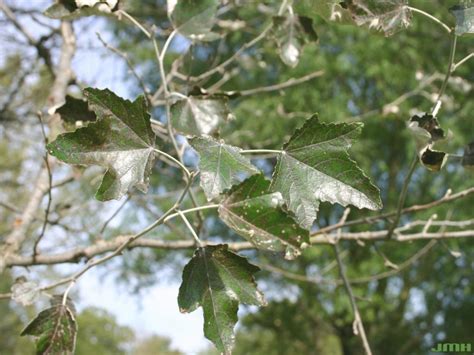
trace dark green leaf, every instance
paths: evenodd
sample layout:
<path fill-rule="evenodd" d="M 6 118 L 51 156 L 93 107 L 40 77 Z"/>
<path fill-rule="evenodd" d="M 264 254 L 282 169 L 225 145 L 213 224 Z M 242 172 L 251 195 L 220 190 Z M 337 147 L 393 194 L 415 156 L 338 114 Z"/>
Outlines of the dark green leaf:
<path fill-rule="evenodd" d="M 466 146 L 464 150 L 464 154 L 462 160 L 462 165 L 466 167 L 474 167 L 474 142 L 471 142 Z"/>
<path fill-rule="evenodd" d="M 245 304 L 262 306 L 266 304 L 263 294 L 258 290 L 253 275 L 260 269 L 246 261 L 248 260 L 229 251 L 227 245 L 217 245 L 197 249 L 192 259 L 185 267 L 183 273 L 183 280 L 179 290 L 178 303 L 181 312 L 190 313 L 202 305 L 204 316 L 204 332 L 206 337 L 213 342 L 220 351 L 226 354 L 230 354 L 234 343 L 233 329 L 237 321 L 237 314 L 239 302 Z"/>
<path fill-rule="evenodd" d="M 320 201 L 340 204 L 346 206 L 350 204 L 360 208 L 367 208 L 373 210 L 380 209 L 382 205 L 378 188 L 374 186 L 363 172 L 349 156 L 347 151 L 350 147 L 353 139 L 358 137 L 362 129 L 363 123 L 321 123 L 315 114 L 301 128 L 296 131 L 287 143 L 283 146 L 284 151 L 279 155 L 271 186 L 272 191 L 281 193 L 290 210 L 294 212 L 298 220 L 303 227 L 309 229 L 316 217 Z"/>
<path fill-rule="evenodd" d="M 454 15 L 456 19 L 456 23 L 455 32 L 458 36 L 468 33 L 474 33 L 474 4 L 463 4 L 457 5 L 451 8 L 450 7 L 450 12 Z"/>
<path fill-rule="evenodd" d="M 184 100 L 180 100 L 173 104 L 171 108 L 171 118 L 173 126 L 177 131 L 186 135 L 194 135 L 196 136 L 204 134 L 208 135 L 214 132 L 221 124 L 233 118 L 233 116 L 228 106 L 228 98 L 223 95 L 198 95 L 196 96 L 190 96 Z"/>
<path fill-rule="evenodd" d="M 257 248 L 274 251 L 284 251 L 286 248 L 286 257 L 290 259 L 296 257 L 304 244 L 309 242 L 309 236 L 307 231 L 298 226 L 294 219 L 283 209 L 284 202 L 280 192 L 269 192 L 270 182 L 262 175 L 255 175 L 236 186 L 230 191 L 228 196 L 222 203 L 219 208 L 219 216 L 224 222 L 237 233 L 253 243 Z"/>
<path fill-rule="evenodd" d="M 38 337 L 36 344 L 37 350 L 37 354 L 55 354 L 74 353 L 77 333 L 77 324 L 72 310 L 66 305 L 60 303 L 40 312 L 21 333 L 22 336 L 27 335 Z"/>
<path fill-rule="evenodd" d="M 54 19 L 71 20 L 76 19 L 82 17 L 96 15 L 106 15 L 118 9 L 118 5 L 116 5 L 111 8 L 106 1 L 102 2 L 98 1 L 92 1 L 88 3 L 95 4 L 92 6 L 86 6 L 78 7 L 75 0 L 57 0 L 56 3 L 47 8 L 44 13 L 47 16 Z M 114 2 L 109 0 L 112 5 Z"/>
<path fill-rule="evenodd" d="M 141 96 L 133 102 L 120 98 L 110 91 L 89 88 L 84 91 L 90 107 L 97 115 L 98 120 L 91 123 L 86 127 L 58 136 L 56 140 L 48 145 L 49 153 L 68 164 L 93 165 L 99 165 L 108 169 L 96 195 L 97 199 L 101 200 L 120 199 L 133 185 L 144 192 L 147 190 L 148 178 L 152 168 L 154 156 L 155 137 L 150 124 L 150 117 L 147 111 L 145 99 Z"/>
<path fill-rule="evenodd" d="M 297 65 L 304 46 L 307 42 L 312 41 L 316 42 L 318 37 L 313 27 L 313 24 L 311 19 L 307 17 L 297 16 L 293 14 L 289 14 L 286 16 L 277 16 L 273 18 L 273 33 L 279 48 L 280 53 L 280 57 L 284 63 L 292 67 Z"/>
<path fill-rule="evenodd" d="M 411 21 L 411 12 L 407 6 L 407 0 L 345 0 L 344 2 L 351 13 L 354 20 L 359 26 L 365 25 L 382 32 L 387 36 L 392 35 L 398 31 L 409 26 Z"/>
<path fill-rule="evenodd" d="M 432 171 L 440 171 L 446 162 L 447 158 L 448 155 L 446 153 L 439 151 L 432 150 L 428 147 L 421 153 L 420 158 L 421 163 L 429 170 Z"/>
<path fill-rule="evenodd" d="M 65 104 L 58 108 L 56 111 L 61 117 L 64 122 L 68 124 L 75 125 L 79 122 L 90 122 L 96 120 L 96 114 L 91 110 L 89 108 L 87 101 L 80 99 L 67 95 Z"/>
<path fill-rule="evenodd" d="M 168 15 L 175 29 L 180 33 L 193 39 L 204 40 L 214 40 L 219 36 L 211 32 L 211 29 L 214 24 L 217 12 L 217 8 L 219 4 L 219 0 L 167 0 Z"/>
<path fill-rule="evenodd" d="M 208 199 L 211 200 L 219 196 L 219 194 L 228 189 L 242 180 L 242 176 L 247 176 L 255 174 L 260 171 L 252 165 L 249 159 L 240 154 L 241 149 L 233 146 L 227 145 L 222 141 L 218 141 L 209 137 L 198 137 L 190 140 L 190 144 L 198 153 L 200 157 L 199 167 L 200 171 L 200 183 Z"/>

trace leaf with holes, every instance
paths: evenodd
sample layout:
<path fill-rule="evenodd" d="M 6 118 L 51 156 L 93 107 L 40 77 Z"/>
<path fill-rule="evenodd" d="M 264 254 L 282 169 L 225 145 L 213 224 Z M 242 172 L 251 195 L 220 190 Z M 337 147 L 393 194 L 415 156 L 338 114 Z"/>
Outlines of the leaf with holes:
<path fill-rule="evenodd" d="M 171 120 L 174 128 L 179 132 L 186 135 L 193 135 L 198 136 L 204 134 L 209 135 L 216 131 L 221 124 L 233 118 L 233 115 L 228 106 L 228 97 L 223 95 L 195 95 L 178 101 L 171 106 Z"/>
<path fill-rule="evenodd" d="M 258 248 L 273 251 L 286 251 L 286 258 L 292 259 L 299 255 L 301 250 L 309 240 L 309 233 L 298 225 L 283 207 L 284 202 L 280 192 L 269 192 L 270 182 L 263 175 L 259 174 L 251 177 L 235 187 L 228 193 L 228 197 L 222 202 L 219 208 L 219 216 L 231 229 L 248 240 Z"/>
<path fill-rule="evenodd" d="M 347 8 L 351 13 L 356 24 L 360 26 L 365 25 L 378 31 L 384 32 L 385 36 L 390 36 L 402 29 L 406 28 L 410 25 L 411 19 L 411 12 L 407 5 L 408 5 L 407 0 L 345 0 L 344 2 Z"/>
<path fill-rule="evenodd" d="M 55 354 L 74 353 L 77 333 L 77 324 L 72 310 L 68 305 L 64 305 L 58 303 L 40 312 L 27 326 L 20 335 L 31 335 L 37 337 L 36 346 L 36 350 L 37 354 Z"/>
<path fill-rule="evenodd" d="M 150 124 L 150 116 L 147 111 L 145 99 L 141 96 L 133 102 L 120 98 L 110 91 L 87 88 L 84 92 L 90 107 L 95 113 L 98 119 L 87 126 L 61 135 L 47 147 L 50 154 L 69 164 L 88 165 L 99 165 L 108 169 L 96 194 L 97 199 L 102 200 L 119 199 L 132 187 L 136 187 L 146 193 L 148 182 L 148 178 L 152 169 L 154 158 L 155 137 Z"/>
<path fill-rule="evenodd" d="M 320 201 L 340 204 L 344 206 L 353 205 L 359 208 L 365 208 L 376 210 L 382 207 L 379 189 L 373 185 L 369 179 L 350 157 L 347 151 L 350 147 L 353 139 L 358 137 L 362 129 L 363 123 L 321 123 L 315 114 L 299 129 L 295 132 L 288 142 L 283 146 L 283 151 L 278 158 L 271 185 L 271 191 L 281 193 L 290 210 L 295 213 L 298 220 L 304 228 L 310 229 L 317 215 Z"/>
<path fill-rule="evenodd" d="M 471 3 L 467 4 L 462 4 L 451 7 L 450 11 L 456 19 L 455 34 L 459 36 L 469 33 L 474 33 L 474 4 Z"/>
<path fill-rule="evenodd" d="M 310 41 L 317 42 L 318 37 L 313 27 L 313 22 L 311 18 L 290 14 L 286 15 L 288 16 L 275 16 L 273 19 L 273 33 L 280 51 L 280 57 L 285 64 L 291 67 L 294 67 L 298 64 L 304 45 Z"/>
<path fill-rule="evenodd" d="M 251 305 L 264 306 L 266 302 L 263 295 L 257 288 L 254 277 L 259 268 L 251 264 L 244 258 L 229 251 L 227 245 L 217 245 L 197 249 L 192 259 L 184 268 L 182 283 L 179 290 L 178 303 L 181 312 L 190 313 L 199 307 L 203 307 L 204 319 L 204 335 L 214 343 L 218 350 L 226 354 L 230 354 L 233 346 L 235 337 L 233 333 L 233 329 L 237 321 L 237 314 L 239 303 Z"/>
<path fill-rule="evenodd" d="M 195 39 L 209 41 L 219 38 L 218 34 L 211 32 L 216 17 L 219 0 L 167 0 L 167 8 L 168 16 L 176 30 L 183 35 Z"/>
<path fill-rule="evenodd" d="M 189 141 L 192 147 L 196 150 L 200 157 L 199 165 L 200 175 L 200 183 L 209 201 L 219 196 L 219 194 L 236 184 L 242 181 L 242 177 L 252 175 L 260 172 L 256 167 L 252 165 L 249 159 L 240 154 L 241 149 L 233 146 L 227 145 L 222 141 L 218 141 L 209 137 L 196 137 Z"/>

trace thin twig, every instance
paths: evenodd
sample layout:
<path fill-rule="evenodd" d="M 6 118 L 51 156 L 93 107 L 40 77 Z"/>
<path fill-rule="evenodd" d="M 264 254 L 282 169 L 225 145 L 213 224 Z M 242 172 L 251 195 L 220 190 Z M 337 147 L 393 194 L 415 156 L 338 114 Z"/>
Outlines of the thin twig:
<path fill-rule="evenodd" d="M 354 331 L 356 335 L 360 335 L 365 352 L 368 355 L 373 355 L 369 344 L 364 326 L 357 305 L 353 292 L 352 288 L 349 282 L 346 274 L 345 267 L 341 259 L 339 250 L 338 243 L 334 243 L 333 247 L 338 265 L 341 278 L 343 281 L 344 286 L 349 297 L 353 313 L 354 313 Z"/>
<path fill-rule="evenodd" d="M 405 178 L 402 189 L 399 199 L 397 208 L 394 221 L 389 229 L 387 236 L 388 239 L 392 238 L 393 232 L 398 225 L 402 212 L 405 202 L 406 196 L 411 178 L 417 166 L 419 159 L 416 154 L 411 164 L 408 172 Z"/>
<path fill-rule="evenodd" d="M 52 173 L 49 161 L 49 155 L 46 149 L 44 160 L 48 175 L 47 204 L 45 211 L 44 221 L 39 235 L 36 239 L 33 248 L 33 258 L 35 258 L 38 252 L 38 246 L 46 231 L 52 202 Z M 39 118 L 42 133 L 45 147 L 48 143 L 48 139 L 45 130 L 44 126 L 41 112 L 38 112 L 38 120 Z"/>
<path fill-rule="evenodd" d="M 452 65 L 451 72 L 454 72 L 458 67 L 466 62 L 472 58 L 474 58 L 474 53 L 471 53 L 469 54 L 458 62 Z"/>
<path fill-rule="evenodd" d="M 129 195 L 107 220 L 105 222 L 101 228 L 99 232 L 99 235 L 103 235 L 104 232 L 110 223 L 119 213 L 131 199 L 131 195 Z"/>
<path fill-rule="evenodd" d="M 185 215 L 182 211 L 178 210 L 177 212 L 181 218 L 184 222 L 188 229 L 191 233 L 198 247 L 202 247 L 202 242 L 198 236 L 196 232 Z"/>
<path fill-rule="evenodd" d="M 414 7 L 408 6 L 406 6 L 406 8 L 414 12 L 416 12 L 428 18 L 442 26 L 448 33 L 452 33 L 452 29 L 443 22 L 437 18 L 430 14 L 424 11 Z"/>

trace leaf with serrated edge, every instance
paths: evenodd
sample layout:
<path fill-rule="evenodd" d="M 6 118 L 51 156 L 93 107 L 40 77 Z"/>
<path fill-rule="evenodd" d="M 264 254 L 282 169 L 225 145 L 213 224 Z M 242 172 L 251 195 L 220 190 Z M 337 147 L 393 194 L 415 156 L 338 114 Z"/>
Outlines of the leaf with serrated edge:
<path fill-rule="evenodd" d="M 265 306 L 266 302 L 263 295 L 257 288 L 254 277 L 259 268 L 251 264 L 244 258 L 229 251 L 227 245 L 216 245 L 197 249 L 193 257 L 183 270 L 183 280 L 179 290 L 178 303 L 181 312 L 186 313 L 192 312 L 201 306 L 204 314 L 204 332 L 206 337 L 213 342 L 220 351 L 226 354 L 230 354 L 234 343 L 233 329 L 237 321 L 237 314 L 239 302 L 243 304 Z"/>
<path fill-rule="evenodd" d="M 86 127 L 58 136 L 56 140 L 48 145 L 48 150 L 50 154 L 69 164 L 92 165 L 99 165 L 108 169 L 96 195 L 97 199 L 102 200 L 119 199 L 132 187 L 136 187 L 142 191 L 146 192 L 154 158 L 155 137 L 150 124 L 150 116 L 147 112 L 145 99 L 141 96 L 133 102 L 121 98 L 108 90 L 102 90 L 87 88 L 84 93 L 88 100 L 90 108 L 96 113 L 98 120 L 91 123 Z"/>
<path fill-rule="evenodd" d="M 38 337 L 36 345 L 37 349 L 37 354 L 61 354 L 70 352 L 74 353 L 77 333 L 77 324 L 73 312 L 66 306 L 59 304 L 40 312 L 26 327 L 22 332 L 20 336 L 29 335 Z"/>
<path fill-rule="evenodd" d="M 340 204 L 346 206 L 350 204 L 360 208 L 367 208 L 373 210 L 380 209 L 382 205 L 378 188 L 374 186 L 363 172 L 349 156 L 347 151 L 356 137 L 360 134 L 363 124 L 358 122 L 354 123 L 321 123 L 315 114 L 299 129 L 294 134 L 284 146 L 283 151 L 279 156 L 272 180 L 270 191 L 280 192 L 290 210 L 294 212 L 301 225 L 306 229 L 310 229 L 316 217 L 320 201 Z"/>
<path fill-rule="evenodd" d="M 470 33 L 474 33 L 474 4 L 461 4 L 450 8 L 450 11 L 456 19 L 455 34 L 459 36 Z"/>
<path fill-rule="evenodd" d="M 236 186 L 228 193 L 228 197 L 222 202 L 218 210 L 220 218 L 224 221 L 225 224 L 252 243 L 258 248 L 273 251 L 283 251 L 286 249 L 286 257 L 290 259 L 296 257 L 304 244 L 309 242 L 309 237 L 308 232 L 300 227 L 295 221 L 282 207 L 284 202 L 280 192 L 269 192 L 270 183 L 263 175 L 259 174 L 249 178 L 242 183 Z"/>
<path fill-rule="evenodd" d="M 227 145 L 222 141 L 218 141 L 210 137 L 196 137 L 189 141 L 192 147 L 196 150 L 200 157 L 199 165 L 201 185 L 209 201 L 219 196 L 219 194 L 241 181 L 241 176 L 245 175 L 249 176 L 260 172 L 256 167 L 252 165 L 249 159 L 240 154 L 241 149 L 233 146 Z"/>
<path fill-rule="evenodd" d="M 211 134 L 224 122 L 230 120 L 233 116 L 227 104 L 228 100 L 227 96 L 217 95 L 199 95 L 190 97 L 178 101 L 171 106 L 171 119 L 174 129 L 183 134 L 194 136 Z"/>
<path fill-rule="evenodd" d="M 49 7 L 44 11 L 44 15 L 51 18 L 55 19 L 68 20 L 72 20 L 83 17 L 98 15 L 109 15 L 112 13 L 117 11 L 119 7 L 117 4 L 112 10 L 108 4 L 99 2 L 94 4 L 94 6 L 85 6 L 78 8 L 75 0 L 58 0 L 57 2 Z M 120 2 L 120 7 L 122 7 L 123 0 Z"/>
<path fill-rule="evenodd" d="M 211 32 L 211 29 L 214 24 L 219 2 L 218 0 L 167 0 L 167 9 L 168 15 L 175 29 L 180 33 L 193 39 L 204 40 L 212 40 L 216 38 L 214 33 Z"/>

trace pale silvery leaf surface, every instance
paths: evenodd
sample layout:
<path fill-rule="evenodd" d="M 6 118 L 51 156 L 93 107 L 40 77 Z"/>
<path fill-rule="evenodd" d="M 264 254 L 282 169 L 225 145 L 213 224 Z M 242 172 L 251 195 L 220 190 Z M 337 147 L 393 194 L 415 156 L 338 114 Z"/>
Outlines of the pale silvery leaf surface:
<path fill-rule="evenodd" d="M 474 3 L 465 3 L 467 4 L 462 4 L 454 6 L 455 7 L 450 8 L 450 11 L 456 19 L 455 34 L 459 36 L 470 33 L 474 33 Z"/>
<path fill-rule="evenodd" d="M 257 288 L 254 277 L 259 268 L 251 264 L 244 258 L 229 251 L 227 245 L 216 245 L 197 249 L 193 257 L 183 270 L 183 279 L 179 290 L 178 303 L 181 312 L 189 313 L 202 306 L 204 315 L 204 335 L 215 344 L 219 351 L 226 354 L 230 354 L 235 340 L 233 329 L 238 320 L 237 315 L 239 303 L 251 305 L 264 306 L 266 302 L 263 295 Z"/>
<path fill-rule="evenodd" d="M 271 191 L 281 193 L 289 209 L 294 212 L 301 225 L 306 229 L 310 229 L 316 217 L 320 201 L 340 204 L 344 206 L 353 205 L 359 208 L 365 208 L 376 210 L 382 207 L 379 189 L 372 184 L 369 179 L 349 156 L 347 151 L 350 147 L 353 139 L 357 138 L 361 131 L 363 124 L 358 122 L 352 123 L 321 123 L 315 114 L 299 129 L 294 134 L 284 146 L 283 151 L 279 156 L 273 175 L 271 186 Z"/>
<path fill-rule="evenodd" d="M 284 202 L 280 192 L 269 192 L 270 183 L 263 175 L 259 174 L 251 177 L 240 184 L 232 188 L 227 197 L 221 204 L 219 208 L 219 215 L 226 225 L 248 240 L 258 248 L 275 252 L 286 251 L 286 258 L 292 258 L 298 256 L 299 252 L 309 240 L 309 232 L 301 228 L 298 224 L 284 209 Z"/>
<path fill-rule="evenodd" d="M 219 0 L 167 0 L 167 11 L 174 28 L 180 33 L 193 39 L 202 40 L 212 40 L 216 39 L 215 34 L 210 31 L 215 22 Z"/>
<path fill-rule="evenodd" d="M 152 169 L 154 158 L 155 137 L 150 124 L 150 116 L 147 111 L 145 99 L 141 96 L 133 102 L 120 98 L 110 91 L 88 88 L 84 92 L 90 107 L 97 115 L 97 121 L 89 123 L 89 125 L 72 132 L 59 135 L 56 140 L 47 146 L 50 154 L 69 164 L 92 165 L 99 165 L 108 169 L 103 179 L 96 196 L 100 200 L 120 199 L 131 187 L 136 187 L 145 193 L 148 185 L 148 179 Z"/>
<path fill-rule="evenodd" d="M 20 335 L 31 335 L 37 337 L 36 344 L 36 354 L 63 354 L 74 353 L 77 334 L 77 324 L 73 312 L 68 305 L 63 305 L 58 303 L 49 308 L 40 312 L 26 327 Z"/>
<path fill-rule="evenodd" d="M 73 20 L 82 17 L 97 15 L 106 15 L 117 11 L 124 1 L 124 0 L 119 1 L 115 0 L 57 0 L 56 2 L 45 10 L 44 15 L 54 19 L 69 20 Z"/>
<path fill-rule="evenodd" d="M 216 131 L 221 124 L 233 118 L 233 116 L 228 106 L 228 97 L 220 95 L 195 95 L 178 101 L 171 106 L 171 118 L 174 128 L 179 132 L 186 135 L 209 135 Z"/>
<path fill-rule="evenodd" d="M 12 295 L 12 299 L 16 302 L 24 306 L 32 305 L 38 298 L 40 293 L 38 284 L 36 282 L 26 281 L 21 281 L 15 283 L 11 288 Z"/>
<path fill-rule="evenodd" d="M 310 18 L 299 16 L 293 14 L 289 14 L 286 16 L 277 16 L 273 18 L 273 33 L 279 48 L 280 53 L 280 57 L 285 64 L 291 67 L 295 67 L 298 64 L 304 45 L 310 41 L 317 42 L 318 37 L 313 27 L 312 21 Z"/>
<path fill-rule="evenodd" d="M 200 183 L 209 201 L 217 197 L 224 191 L 230 188 L 241 181 L 241 176 L 249 176 L 260 172 L 256 167 L 252 165 L 249 159 L 240 154 L 241 149 L 233 146 L 227 145 L 221 140 L 216 140 L 210 137 L 197 137 L 188 141 L 199 155 Z"/>

